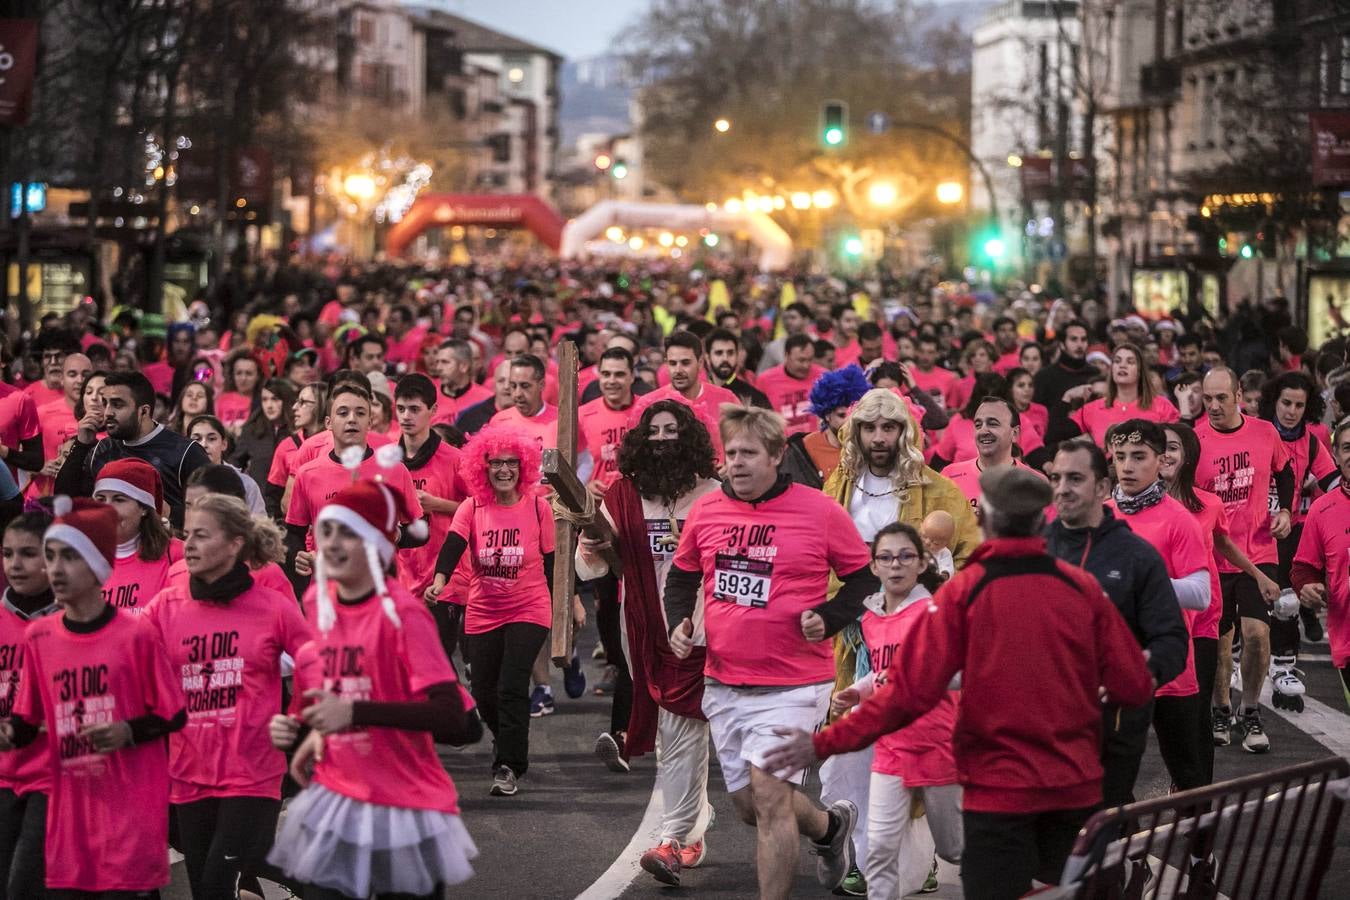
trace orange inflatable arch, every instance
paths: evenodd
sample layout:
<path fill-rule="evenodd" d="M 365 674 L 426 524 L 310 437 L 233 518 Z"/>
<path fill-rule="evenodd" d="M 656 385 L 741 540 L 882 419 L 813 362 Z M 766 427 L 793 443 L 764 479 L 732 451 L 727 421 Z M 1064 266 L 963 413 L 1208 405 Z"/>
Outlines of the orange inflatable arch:
<path fill-rule="evenodd" d="M 534 195 L 454 194 L 427 194 L 419 197 L 401 220 L 390 228 L 385 241 L 386 252 L 392 257 L 401 257 L 417 236 L 431 228 L 474 225 L 501 228 L 526 228 L 555 253 L 560 249 L 564 219 L 554 208 Z"/>

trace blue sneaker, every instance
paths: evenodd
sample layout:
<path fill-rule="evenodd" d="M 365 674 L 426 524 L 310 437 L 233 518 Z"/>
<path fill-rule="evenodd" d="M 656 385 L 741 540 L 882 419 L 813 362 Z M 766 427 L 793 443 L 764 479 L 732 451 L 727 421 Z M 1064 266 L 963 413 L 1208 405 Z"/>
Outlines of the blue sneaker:
<path fill-rule="evenodd" d="M 535 687 L 531 695 L 529 714 L 531 718 L 537 718 L 555 713 L 555 706 L 553 697 L 544 686 L 540 685 Z"/>
<path fill-rule="evenodd" d="M 565 691 L 568 697 L 574 699 L 580 698 L 585 692 L 587 682 L 584 671 L 582 670 L 580 657 L 575 652 L 564 672 L 564 683 Z"/>

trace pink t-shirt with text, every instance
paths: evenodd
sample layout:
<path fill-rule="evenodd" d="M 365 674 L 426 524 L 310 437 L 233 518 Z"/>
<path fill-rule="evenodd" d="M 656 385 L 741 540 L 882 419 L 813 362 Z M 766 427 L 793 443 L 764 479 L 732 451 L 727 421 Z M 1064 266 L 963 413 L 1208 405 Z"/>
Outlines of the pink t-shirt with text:
<path fill-rule="evenodd" d="M 1350 662 L 1350 498 L 1338 487 L 1313 502 L 1294 559 L 1325 571 L 1327 592 L 1327 630 L 1334 667 L 1343 668 Z"/>
<path fill-rule="evenodd" d="M 112 573 L 102 586 L 103 599 L 125 613 L 138 616 L 144 613 L 151 600 L 170 583 L 170 571 L 174 564 L 182 561 L 182 542 L 171 538 L 168 552 L 158 560 L 143 560 L 137 552 L 115 560 Z"/>
<path fill-rule="evenodd" d="M 400 579 L 414 597 L 421 597 L 434 580 L 436 559 L 450 529 L 454 514 L 430 513 L 429 518 L 429 540 L 421 546 L 397 551 Z M 459 449 L 441 440 L 428 461 L 421 467 L 409 472 L 415 490 L 424 492 L 443 500 L 462 501 L 468 492 L 458 474 L 461 454 Z M 453 602 L 455 597 L 463 597 L 468 581 L 458 567 L 448 589 L 440 594 L 444 602 Z"/>
<path fill-rule="evenodd" d="M 288 525 L 312 526 L 322 508 L 330 502 L 339 491 L 353 483 L 353 474 L 329 453 L 301 466 L 297 474 L 285 520 Z M 410 475 L 402 463 L 387 468 L 380 465 L 373 453 L 357 467 L 357 478 L 364 480 L 380 479 L 393 490 L 403 496 L 412 519 L 421 518 L 423 511 Z M 313 549 L 312 527 L 307 539 L 307 549 Z"/>
<path fill-rule="evenodd" d="M 555 532 L 551 506 L 545 498 L 523 497 L 513 505 L 483 504 L 472 498 L 460 505 L 450 530 L 468 543 L 465 553 L 472 567 L 472 581 L 465 617 L 465 633 L 478 634 L 515 622 L 524 622 L 551 627 L 551 598 L 543 566 L 543 556 L 555 550 Z"/>
<path fill-rule="evenodd" d="M 29 793 L 50 791 L 52 777 L 51 770 L 50 749 L 47 741 L 40 739 L 24 747 L 0 753 L 0 789 L 11 791 L 21 796 Z M 12 716 L 18 696 L 24 657 L 24 636 L 31 622 L 0 605 L 0 722 Z"/>
<path fill-rule="evenodd" d="M 757 386 L 767 397 L 771 408 L 782 416 L 787 424 L 787 435 L 817 431 L 818 421 L 812 410 L 809 396 L 816 379 L 826 371 L 822 367 L 812 365 L 805 378 L 798 379 L 789 374 L 782 364 L 768 369 L 758 377 Z"/>
<path fill-rule="evenodd" d="M 1229 534 L 1227 513 L 1223 503 L 1216 495 L 1208 491 L 1196 489 L 1195 493 L 1202 503 L 1202 509 L 1193 514 L 1199 524 L 1207 553 L 1211 587 L 1211 601 L 1209 607 L 1198 614 L 1192 624 L 1193 637 L 1214 639 L 1218 637 L 1218 626 L 1222 616 L 1222 595 L 1218 564 L 1215 553 L 1216 536 Z"/>
<path fill-rule="evenodd" d="M 1141 408 L 1137 402 L 1126 403 L 1118 402 L 1108 406 L 1105 398 L 1094 399 L 1070 415 L 1071 420 L 1099 446 L 1103 445 L 1108 429 L 1113 425 L 1130 419 L 1139 418 L 1160 423 L 1170 423 L 1179 421 L 1179 414 L 1175 406 L 1165 398 L 1155 397 L 1148 409 Z"/>
<path fill-rule="evenodd" d="M 1283 443 L 1272 424 L 1263 420 L 1244 416 L 1242 423 L 1235 431 L 1226 434 L 1213 429 L 1207 419 L 1198 423 L 1195 430 L 1202 448 L 1195 478 L 1195 486 L 1216 493 L 1225 504 L 1232 539 L 1254 564 L 1274 564 L 1278 561 L 1276 543 L 1271 533 L 1271 513 L 1270 498 L 1274 476 L 1286 466 L 1288 457 Z M 1220 573 L 1232 573 L 1240 571 L 1225 558 L 1219 558 Z"/>
<path fill-rule="evenodd" d="M 620 477 L 617 467 L 617 455 L 625 434 L 635 422 L 630 421 L 631 405 L 621 409 L 611 408 L 603 396 L 581 406 L 578 410 L 577 432 L 579 453 L 585 450 L 590 452 L 594 465 L 589 480 L 607 487 Z"/>

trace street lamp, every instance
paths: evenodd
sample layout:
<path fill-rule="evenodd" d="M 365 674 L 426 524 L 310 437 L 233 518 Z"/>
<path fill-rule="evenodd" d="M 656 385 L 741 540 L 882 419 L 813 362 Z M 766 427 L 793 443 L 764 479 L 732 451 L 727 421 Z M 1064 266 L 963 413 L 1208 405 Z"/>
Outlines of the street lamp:
<path fill-rule="evenodd" d="M 945 205 L 952 205 L 958 203 L 962 200 L 964 192 L 961 184 L 957 182 L 942 182 L 937 185 L 936 190 L 936 197 L 939 202 Z"/>
<path fill-rule="evenodd" d="M 835 205 L 836 199 L 835 195 L 831 191 L 825 190 L 817 190 L 811 196 L 812 203 L 816 208 L 823 209 L 827 209 L 831 208 Z"/>
<path fill-rule="evenodd" d="M 343 190 L 351 198 L 361 201 L 368 201 L 374 198 L 378 189 L 376 182 L 369 174 L 353 173 L 346 176 L 343 182 Z"/>
<path fill-rule="evenodd" d="M 716 131 L 720 133 L 725 133 L 729 131 L 731 127 L 731 122 L 723 117 L 715 120 L 713 126 Z"/>
<path fill-rule="evenodd" d="M 893 183 L 884 181 L 872 182 L 868 190 L 868 200 L 873 206 L 882 207 L 892 206 L 898 200 L 898 190 Z"/>
<path fill-rule="evenodd" d="M 624 232 L 621 227 L 614 225 L 607 228 L 604 233 L 606 238 L 611 241 L 616 243 L 624 241 Z"/>
<path fill-rule="evenodd" d="M 793 208 L 797 210 L 804 210 L 809 209 L 812 203 L 812 195 L 808 192 L 793 192 L 790 197 L 790 202 Z"/>

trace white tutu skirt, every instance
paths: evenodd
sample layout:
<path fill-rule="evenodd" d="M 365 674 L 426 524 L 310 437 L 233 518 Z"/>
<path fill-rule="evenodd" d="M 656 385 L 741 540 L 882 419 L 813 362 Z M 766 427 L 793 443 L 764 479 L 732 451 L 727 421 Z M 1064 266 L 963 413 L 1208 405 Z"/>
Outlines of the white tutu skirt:
<path fill-rule="evenodd" d="M 290 802 L 267 860 L 297 881 L 340 891 L 349 897 L 366 898 L 374 894 L 398 893 L 426 896 L 440 885 L 455 885 L 468 880 L 474 873 L 469 862 L 477 856 L 477 848 L 458 816 L 439 811 L 376 805 L 346 797 L 315 783 L 306 788 Z"/>

